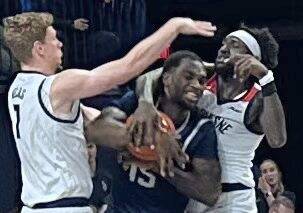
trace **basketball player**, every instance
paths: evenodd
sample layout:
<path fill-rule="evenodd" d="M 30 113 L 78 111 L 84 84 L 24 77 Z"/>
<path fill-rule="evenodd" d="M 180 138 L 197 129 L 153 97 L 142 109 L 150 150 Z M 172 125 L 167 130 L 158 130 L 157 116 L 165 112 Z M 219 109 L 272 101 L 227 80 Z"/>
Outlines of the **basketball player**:
<path fill-rule="evenodd" d="M 183 212 L 190 198 L 204 202 L 210 205 L 214 205 L 218 198 L 220 193 L 220 167 L 217 155 L 217 139 L 214 126 L 212 121 L 201 114 L 196 109 L 196 105 L 203 91 L 206 80 L 206 71 L 199 56 L 189 51 L 180 51 L 171 55 L 165 62 L 162 75 L 159 81 L 161 88 L 159 92 L 156 96 L 157 100 L 157 109 L 163 112 L 171 118 L 175 126 L 180 137 L 179 141 L 182 147 L 182 150 L 188 154 L 190 158 L 190 162 L 184 170 L 178 167 L 174 169 L 174 176 L 164 178 L 154 171 L 139 167 L 135 164 L 129 164 L 125 165 L 121 162 L 119 170 L 113 182 L 112 190 L 114 203 L 114 212 L 175 212 Z M 138 106 L 137 96 L 133 92 L 129 92 L 120 100 L 112 104 L 128 114 L 132 114 Z"/>
<path fill-rule="evenodd" d="M 220 212 L 224 213 L 229 212 L 257 212 L 254 186 L 253 175 L 250 169 L 252 165 L 251 161 L 254 157 L 254 152 L 265 135 L 270 146 L 274 148 L 282 147 L 286 142 L 286 137 L 285 118 L 282 106 L 275 86 L 273 73 L 270 69 L 274 68 L 277 65 L 278 45 L 267 28 L 259 29 L 252 29 L 243 26 L 240 30 L 231 33 L 223 40 L 222 47 L 219 49 L 215 64 L 215 70 L 216 74 L 208 81 L 207 88 L 198 104 L 198 107 L 207 111 L 214 120 L 218 137 L 218 150 L 220 162 L 222 170 L 222 194 L 217 203 L 213 208 L 209 209 L 202 204 L 192 200 L 187 211 L 192 212 Z M 141 99 L 145 96 L 147 101 L 152 102 L 151 90 L 153 83 L 151 78 L 157 78 L 158 73 L 151 73 L 139 80 L 150 86 L 145 87 L 145 91 L 142 90 L 142 85 L 137 87 L 141 90 L 142 95 Z M 153 108 L 149 108 L 142 117 L 146 118 Z"/>
<path fill-rule="evenodd" d="M 4 33 L 6 42 L 13 53 L 20 62 L 22 71 L 18 73 L 9 90 L 8 99 L 9 110 L 13 126 L 13 131 L 21 163 L 23 187 L 22 192 L 22 200 L 24 204 L 22 212 L 92 212 L 88 205 L 88 199 L 92 191 L 92 184 L 88 162 L 86 143 L 83 133 L 83 118 L 79 103 L 79 99 L 99 94 L 115 86 L 126 82 L 141 72 L 157 58 L 162 49 L 180 33 L 187 34 L 198 34 L 206 36 L 213 36 L 215 29 L 209 22 L 198 22 L 185 18 L 175 18 L 170 20 L 154 34 L 147 38 L 136 46 L 124 57 L 120 59 L 95 68 L 89 72 L 87 70 L 71 69 L 55 74 L 57 69 L 61 64 L 62 50 L 62 44 L 57 38 L 56 32 L 52 26 L 53 19 L 52 15 L 44 13 L 25 13 L 4 19 Z M 111 146 L 117 139 L 113 136 L 113 139 L 104 141 Z"/>

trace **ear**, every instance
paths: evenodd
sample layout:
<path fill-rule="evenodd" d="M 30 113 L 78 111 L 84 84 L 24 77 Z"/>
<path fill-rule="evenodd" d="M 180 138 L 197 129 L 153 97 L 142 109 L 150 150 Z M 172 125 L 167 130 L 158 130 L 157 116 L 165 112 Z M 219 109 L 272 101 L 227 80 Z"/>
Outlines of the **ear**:
<path fill-rule="evenodd" d="M 170 76 L 169 72 L 167 72 L 163 74 L 163 78 L 162 79 L 164 87 L 168 86 L 170 84 L 171 80 L 171 74 Z"/>
<path fill-rule="evenodd" d="M 33 55 L 43 55 L 44 48 L 42 42 L 38 41 L 35 41 L 33 47 L 32 51 Z"/>
<path fill-rule="evenodd" d="M 164 90 L 165 95 L 169 98 L 171 97 L 170 92 L 171 83 L 172 79 L 172 75 L 168 72 L 167 72 L 163 74 L 163 78 L 162 78 Z"/>

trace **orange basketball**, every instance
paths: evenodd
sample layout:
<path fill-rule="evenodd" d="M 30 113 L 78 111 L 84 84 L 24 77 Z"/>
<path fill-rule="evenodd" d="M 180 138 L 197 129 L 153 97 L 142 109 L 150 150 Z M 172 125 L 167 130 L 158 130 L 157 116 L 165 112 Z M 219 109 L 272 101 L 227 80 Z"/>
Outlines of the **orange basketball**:
<path fill-rule="evenodd" d="M 128 145 L 128 151 L 135 157 L 140 160 L 145 161 L 156 161 L 158 160 L 158 156 L 156 150 L 154 149 L 152 149 L 148 146 L 144 146 L 136 147 L 132 144 Z M 159 112 L 160 118 L 161 118 L 161 122 L 159 127 L 162 132 L 167 133 L 175 133 L 176 130 L 172 121 L 167 115 L 161 112 Z M 126 125 L 129 126 L 130 126 L 133 121 L 133 117 L 131 116 L 127 118 Z"/>

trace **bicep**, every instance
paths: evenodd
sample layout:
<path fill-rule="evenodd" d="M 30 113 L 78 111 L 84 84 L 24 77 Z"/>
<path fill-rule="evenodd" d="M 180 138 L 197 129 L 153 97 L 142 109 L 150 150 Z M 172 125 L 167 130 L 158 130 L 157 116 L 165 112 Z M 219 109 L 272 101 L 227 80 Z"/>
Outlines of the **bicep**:
<path fill-rule="evenodd" d="M 96 68 L 90 71 L 86 70 L 77 69 L 73 69 L 67 70 L 57 74 L 53 84 L 52 89 L 53 93 L 62 98 L 71 101 L 94 96 L 102 93 L 110 89 L 119 84 L 124 82 L 124 76 L 122 75 L 123 71 L 128 69 L 127 65 L 123 65 L 124 61 L 125 60 L 121 59 L 103 65 Z"/>
<path fill-rule="evenodd" d="M 263 132 L 261 120 L 261 115 L 263 111 L 263 102 L 261 93 L 259 93 L 253 100 L 251 103 L 249 103 L 246 114 L 244 119 L 244 123 L 248 130 L 249 130 L 254 133 L 259 134 L 263 134 Z"/>

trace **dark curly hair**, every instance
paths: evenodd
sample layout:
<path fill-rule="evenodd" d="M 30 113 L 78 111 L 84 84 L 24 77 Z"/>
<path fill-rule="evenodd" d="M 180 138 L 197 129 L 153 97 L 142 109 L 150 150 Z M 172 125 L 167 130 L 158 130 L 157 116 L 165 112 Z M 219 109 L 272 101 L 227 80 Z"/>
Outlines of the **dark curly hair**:
<path fill-rule="evenodd" d="M 259 28 L 249 27 L 241 23 L 240 28 L 240 29 L 244 30 L 251 34 L 258 42 L 260 46 L 261 50 L 261 55 L 262 59 L 261 61 L 268 69 L 272 69 L 276 67 L 278 64 L 278 60 L 279 46 L 277 42 L 267 27 L 261 28 Z"/>

